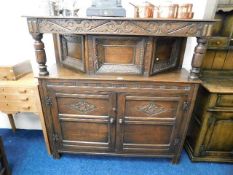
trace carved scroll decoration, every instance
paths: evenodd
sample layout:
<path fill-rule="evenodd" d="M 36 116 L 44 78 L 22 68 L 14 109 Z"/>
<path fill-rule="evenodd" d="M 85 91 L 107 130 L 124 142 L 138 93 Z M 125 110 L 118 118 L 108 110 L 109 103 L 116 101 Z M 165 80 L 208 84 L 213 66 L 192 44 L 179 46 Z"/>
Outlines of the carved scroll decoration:
<path fill-rule="evenodd" d="M 163 106 L 153 103 L 155 102 L 151 102 L 147 104 L 139 107 L 137 107 L 137 110 L 141 112 L 145 113 L 150 116 L 153 116 L 167 111 Z"/>
<path fill-rule="evenodd" d="M 182 90 L 189 91 L 191 90 L 191 86 L 188 85 L 186 86 L 165 85 L 147 84 L 133 83 L 135 84 L 120 84 L 122 83 L 117 84 L 105 82 L 106 83 L 91 82 L 77 81 L 74 81 L 70 82 L 49 82 L 48 81 L 47 86 L 53 88 L 53 86 L 73 86 L 81 88 L 100 88 L 117 89 L 115 88 L 126 89 L 130 88 L 137 89 L 142 89 L 165 90 Z"/>
<path fill-rule="evenodd" d="M 90 103 L 83 100 L 81 101 L 80 101 L 71 105 L 69 105 L 69 109 L 70 108 L 79 112 L 83 114 L 86 114 L 95 110 L 96 108 L 96 106 Z"/>
<path fill-rule="evenodd" d="M 59 18 L 55 19 L 43 18 L 38 18 L 37 23 L 37 29 L 41 33 L 61 33 L 96 34 L 104 34 L 133 35 L 139 35 L 162 36 L 199 36 L 206 35 L 206 32 L 204 32 L 204 28 L 206 31 L 206 22 L 196 21 L 170 21 L 166 20 L 162 21 L 134 20 L 130 20 L 124 19 L 126 20 L 98 19 L 84 19 L 76 18 L 69 19 Z M 29 22 L 30 25 L 30 19 Z"/>

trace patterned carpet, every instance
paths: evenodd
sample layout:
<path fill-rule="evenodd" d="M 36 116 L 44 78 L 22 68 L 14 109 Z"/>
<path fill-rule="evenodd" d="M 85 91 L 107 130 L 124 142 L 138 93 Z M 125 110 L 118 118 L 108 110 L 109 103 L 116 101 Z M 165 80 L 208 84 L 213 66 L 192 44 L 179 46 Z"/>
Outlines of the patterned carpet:
<path fill-rule="evenodd" d="M 85 156 L 64 154 L 59 160 L 55 160 L 51 157 L 47 155 L 45 145 L 43 140 L 42 131 L 32 130 L 19 130 L 14 134 L 10 129 L 0 129 L 0 134 L 3 138 L 7 156 L 13 175 L 85 175 L 233 175 L 233 164 L 207 163 L 192 163 L 184 150 L 182 154 L 180 163 L 177 165 L 172 165 L 168 159 L 137 158 L 110 157 L 100 156 Z"/>

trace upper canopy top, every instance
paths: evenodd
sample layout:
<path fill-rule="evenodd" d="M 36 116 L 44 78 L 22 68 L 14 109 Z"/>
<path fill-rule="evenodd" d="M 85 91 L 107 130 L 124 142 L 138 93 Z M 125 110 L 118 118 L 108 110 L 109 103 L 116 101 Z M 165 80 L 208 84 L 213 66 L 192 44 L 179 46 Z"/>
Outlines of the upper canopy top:
<path fill-rule="evenodd" d="M 89 34 L 120 35 L 130 35 L 153 36 L 171 36 L 190 37 L 194 37 L 211 36 L 211 30 L 213 23 L 217 20 L 206 20 L 184 19 L 167 19 L 139 18 L 99 17 L 84 17 L 86 18 L 78 17 L 71 17 L 49 16 L 44 17 L 36 16 L 26 16 L 30 33 L 51 33 L 74 34 Z"/>

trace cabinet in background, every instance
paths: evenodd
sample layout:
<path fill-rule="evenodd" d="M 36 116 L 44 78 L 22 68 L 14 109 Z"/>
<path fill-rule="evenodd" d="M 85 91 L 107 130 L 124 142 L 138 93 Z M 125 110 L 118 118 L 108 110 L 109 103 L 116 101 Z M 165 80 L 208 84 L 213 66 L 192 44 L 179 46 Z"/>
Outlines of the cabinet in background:
<path fill-rule="evenodd" d="M 187 135 L 186 144 L 186 149 L 189 153 L 190 157 L 193 161 L 205 161 L 228 162 L 233 162 L 233 133 L 232 135 L 233 127 L 233 93 L 232 89 L 233 85 L 233 81 L 224 82 L 215 80 L 213 81 L 205 82 L 199 90 L 197 99 L 199 99 L 196 103 L 194 110 L 192 119 L 190 125 L 189 131 Z M 221 85 L 217 84 L 221 82 Z"/>
<path fill-rule="evenodd" d="M 233 47 L 232 43 L 233 35 L 232 36 L 233 28 L 233 5 L 232 4 L 219 4 L 216 13 L 215 18 L 220 19 L 213 27 L 213 36 L 208 39 L 207 51 L 201 67 L 202 71 L 202 83 L 198 92 L 197 100 L 188 132 L 185 147 L 192 161 L 200 161 L 233 162 L 233 78 Z"/>

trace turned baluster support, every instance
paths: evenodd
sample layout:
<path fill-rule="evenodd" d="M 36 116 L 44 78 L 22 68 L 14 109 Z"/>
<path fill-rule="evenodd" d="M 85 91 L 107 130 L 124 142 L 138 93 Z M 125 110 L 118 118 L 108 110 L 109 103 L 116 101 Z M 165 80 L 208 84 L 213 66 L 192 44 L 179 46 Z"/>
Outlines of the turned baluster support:
<path fill-rule="evenodd" d="M 32 36 L 35 41 L 34 43 L 35 53 L 37 61 L 37 62 L 39 65 L 39 75 L 41 76 L 45 76 L 49 74 L 48 69 L 47 71 L 46 60 L 46 54 L 44 48 L 44 43 L 42 42 L 43 34 L 41 33 L 32 33 Z"/>
<path fill-rule="evenodd" d="M 201 65 L 206 52 L 207 46 L 207 40 L 208 39 L 204 38 L 197 37 L 197 43 L 198 43 L 194 50 L 194 52 L 192 60 L 192 68 L 190 72 L 190 76 L 189 76 L 190 78 L 196 80 L 194 79 L 199 79 L 200 77 L 200 75 Z"/>

